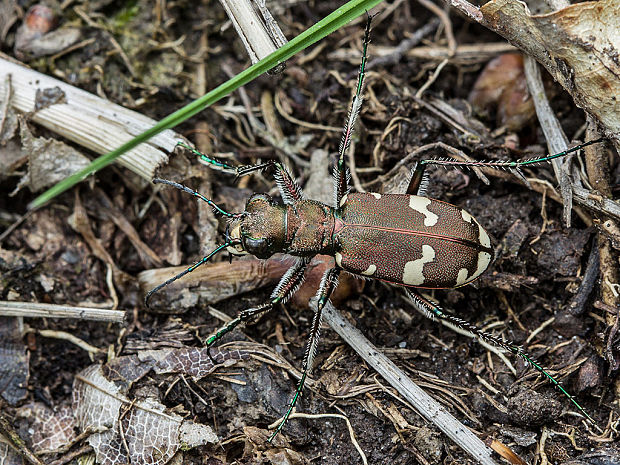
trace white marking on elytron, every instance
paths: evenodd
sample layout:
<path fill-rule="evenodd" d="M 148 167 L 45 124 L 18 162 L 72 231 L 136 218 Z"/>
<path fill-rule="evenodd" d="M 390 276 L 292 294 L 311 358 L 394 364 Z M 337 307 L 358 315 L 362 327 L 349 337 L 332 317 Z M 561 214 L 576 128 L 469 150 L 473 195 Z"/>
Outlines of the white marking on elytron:
<path fill-rule="evenodd" d="M 425 216 L 424 225 L 428 227 L 433 226 L 438 222 L 438 215 L 429 211 L 427 207 L 432 202 L 429 198 L 417 196 L 410 196 L 409 207 L 417 211 Z"/>
<path fill-rule="evenodd" d="M 471 279 L 475 279 L 486 270 L 491 262 L 492 257 L 490 253 L 486 252 L 479 252 L 478 259 L 477 268 L 474 274 Z"/>
<path fill-rule="evenodd" d="M 340 207 L 344 206 L 345 202 L 346 204 L 347 199 L 347 195 L 344 195 L 341 200 L 339 205 Z"/>
<path fill-rule="evenodd" d="M 480 244 L 486 247 L 490 248 L 491 246 L 490 238 L 485 230 L 478 222 L 474 220 L 477 225 L 478 225 L 479 231 L 479 240 Z"/>
<path fill-rule="evenodd" d="M 373 264 L 371 264 L 366 270 L 361 272 L 362 275 L 370 276 L 374 274 L 376 271 L 376 266 Z"/>
<path fill-rule="evenodd" d="M 477 266 L 476 270 L 471 277 L 468 277 L 468 270 L 464 268 L 461 268 L 458 273 L 456 281 L 456 286 L 460 286 L 468 283 L 472 281 L 482 274 L 488 267 L 491 261 L 491 254 L 487 252 L 479 252 L 478 257 Z"/>
<path fill-rule="evenodd" d="M 468 279 L 468 270 L 465 268 L 461 268 L 458 273 L 456 281 L 456 285 L 458 286 L 462 285 L 466 283 Z"/>
<path fill-rule="evenodd" d="M 380 199 L 381 198 L 381 194 L 376 193 L 372 193 L 370 194 L 376 198 L 376 199 Z"/>
<path fill-rule="evenodd" d="M 337 252 L 335 254 L 335 260 L 338 266 L 342 267 L 342 258 L 343 258 L 341 253 Z"/>
<path fill-rule="evenodd" d="M 424 273 L 423 275 L 424 264 L 432 262 L 435 258 L 435 251 L 430 245 L 422 245 L 422 258 L 407 262 L 404 267 L 403 274 L 403 284 L 414 285 L 414 286 L 423 284 L 425 280 Z"/>
<path fill-rule="evenodd" d="M 472 224 L 477 224 L 479 231 L 479 243 L 484 246 L 490 248 L 491 246 L 490 238 L 482 226 L 465 210 L 461 209 L 461 212 L 463 220 Z"/>
<path fill-rule="evenodd" d="M 470 214 L 466 211 L 462 209 L 461 208 L 461 212 L 463 220 L 467 222 L 472 223 L 473 218 L 471 214 Z"/>

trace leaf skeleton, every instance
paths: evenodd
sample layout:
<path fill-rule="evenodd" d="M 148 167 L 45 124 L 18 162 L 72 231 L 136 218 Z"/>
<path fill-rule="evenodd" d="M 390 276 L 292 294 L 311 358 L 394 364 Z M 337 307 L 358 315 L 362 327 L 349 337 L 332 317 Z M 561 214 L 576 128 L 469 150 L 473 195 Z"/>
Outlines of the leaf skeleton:
<path fill-rule="evenodd" d="M 361 108 L 371 21 L 369 16 L 364 35 L 363 48 L 356 89 L 345 124 L 334 170 L 334 197 L 332 206 L 305 197 L 301 188 L 286 168 L 279 161 L 269 161 L 255 165 L 233 166 L 204 154 L 183 143 L 178 144 L 195 153 L 201 162 L 213 169 L 240 176 L 266 169 L 272 169 L 283 203 L 279 204 L 266 194 L 254 194 L 248 200 L 242 213 L 229 213 L 196 191 L 172 181 L 156 178 L 152 182 L 168 185 L 187 192 L 210 205 L 216 213 L 229 219 L 224 243 L 185 270 L 148 292 L 145 302 L 157 291 L 207 262 L 220 251 L 227 250 L 234 255 L 250 254 L 265 259 L 276 253 L 285 253 L 297 257 L 297 261 L 283 276 L 266 303 L 243 311 L 205 340 L 205 345 L 210 347 L 240 324 L 256 319 L 269 312 L 278 304 L 285 304 L 301 285 L 305 271 L 312 257 L 318 254 L 335 256 L 335 266 L 324 273 L 317 292 L 317 303 L 306 348 L 301 377 L 287 410 L 269 439 L 270 443 L 285 425 L 301 394 L 308 375 L 311 370 L 319 339 L 322 311 L 337 283 L 342 270 L 366 278 L 376 279 L 402 287 L 415 305 L 429 317 L 445 320 L 522 359 L 543 375 L 565 395 L 587 420 L 594 422 L 581 405 L 538 363 L 519 346 L 482 331 L 471 323 L 445 312 L 441 306 L 418 293 L 415 288 L 436 289 L 461 287 L 477 279 L 490 265 L 495 255 L 489 235 L 473 216 L 461 208 L 426 196 L 428 177 L 425 170 L 428 165 L 459 166 L 485 166 L 511 170 L 521 177 L 519 167 L 540 163 L 572 153 L 587 145 L 601 141 L 592 141 L 554 155 L 518 161 L 459 162 L 451 159 L 428 159 L 416 164 L 406 194 L 350 193 L 349 174 L 345 161 L 355 124 Z"/>

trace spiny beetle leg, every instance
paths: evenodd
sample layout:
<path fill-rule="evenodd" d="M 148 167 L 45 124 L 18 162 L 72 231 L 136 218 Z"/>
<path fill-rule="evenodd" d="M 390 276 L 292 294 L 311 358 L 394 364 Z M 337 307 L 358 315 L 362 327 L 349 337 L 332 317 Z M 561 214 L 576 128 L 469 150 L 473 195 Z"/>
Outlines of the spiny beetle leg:
<path fill-rule="evenodd" d="M 234 166 L 209 156 L 201 152 L 182 142 L 178 142 L 177 145 L 186 149 L 197 155 L 200 161 L 213 169 L 233 174 L 237 177 L 242 177 L 256 171 L 260 171 L 270 167 L 274 167 L 276 171 L 274 176 L 281 193 L 284 202 L 291 205 L 293 202 L 303 200 L 303 193 L 300 187 L 285 167 L 279 162 L 272 160 L 266 162 L 253 165 L 246 165 Z M 193 194 L 191 190 L 186 191 Z"/>
<path fill-rule="evenodd" d="M 341 270 L 338 268 L 331 268 L 324 273 L 317 295 L 317 307 L 314 316 L 305 354 L 302 375 L 300 379 L 294 395 L 288 407 L 287 411 L 280 421 L 277 427 L 268 440 L 270 444 L 285 425 L 293 410 L 303 390 L 307 377 L 311 371 L 318 344 L 320 337 L 320 329 L 323 309 L 333 291 L 337 286 L 339 274 Z"/>
<path fill-rule="evenodd" d="M 368 15 L 366 27 L 363 42 L 362 60 L 359 69 L 356 93 L 351 103 L 349 113 L 343 129 L 343 134 L 339 148 L 337 165 L 334 168 L 334 178 L 335 182 L 334 191 L 334 206 L 339 209 L 341 200 L 348 192 L 349 188 L 350 174 L 346 166 L 345 155 L 349 149 L 356 120 L 360 111 L 363 99 L 362 92 L 365 76 L 365 71 L 367 60 L 367 50 L 370 39 L 370 29 L 372 17 Z"/>
<path fill-rule="evenodd" d="M 287 169 L 279 162 L 274 162 L 276 170 L 274 176 L 282 198 L 285 204 L 292 204 L 299 201 L 304 200 L 303 191 L 295 179 L 291 175 Z"/>
<path fill-rule="evenodd" d="M 587 146 L 605 141 L 605 138 L 601 138 L 593 140 L 577 145 L 559 153 L 521 160 L 513 161 L 496 160 L 480 161 L 460 161 L 449 158 L 421 160 L 418 165 L 419 169 L 423 171 L 426 165 L 440 165 L 446 167 L 461 167 L 465 168 L 478 167 L 487 167 L 499 169 L 511 170 L 520 178 L 525 179 L 519 168 L 524 166 L 535 165 L 568 155 L 578 151 Z"/>
<path fill-rule="evenodd" d="M 424 196 L 426 192 L 426 187 L 428 180 L 428 174 L 425 170 L 426 164 L 418 162 L 415 167 L 407 189 L 405 194 L 411 195 L 415 195 Z"/>
<path fill-rule="evenodd" d="M 563 393 L 589 422 L 596 426 L 595 422 L 581 405 L 563 387 L 560 382 L 547 372 L 544 367 L 531 357 L 519 346 L 509 341 L 504 341 L 492 335 L 481 330 L 474 325 L 466 321 L 447 313 L 436 303 L 424 298 L 418 294 L 407 288 L 404 289 L 413 303 L 428 317 L 432 319 L 437 318 L 442 319 L 451 323 L 459 328 L 468 332 L 483 340 L 515 355 L 523 360 L 546 378 Z"/>
<path fill-rule="evenodd" d="M 273 302 L 269 302 L 258 307 L 244 310 L 234 319 L 225 324 L 224 326 L 218 329 L 216 333 L 207 338 L 205 345 L 207 348 L 207 353 L 209 357 L 214 364 L 217 364 L 211 353 L 211 349 L 223 336 L 231 331 L 241 323 L 245 323 L 254 318 L 257 318 L 267 313 L 273 309 Z"/>
<path fill-rule="evenodd" d="M 310 260 L 307 258 L 300 258 L 283 276 L 271 295 L 270 301 L 257 307 L 244 310 L 234 319 L 227 323 L 219 329 L 204 342 L 208 350 L 208 354 L 213 362 L 210 351 L 211 347 L 225 335 L 231 331 L 241 323 L 246 323 L 253 319 L 258 318 L 272 310 L 275 304 L 280 303 L 285 303 L 297 290 L 303 280 L 304 273 Z"/>

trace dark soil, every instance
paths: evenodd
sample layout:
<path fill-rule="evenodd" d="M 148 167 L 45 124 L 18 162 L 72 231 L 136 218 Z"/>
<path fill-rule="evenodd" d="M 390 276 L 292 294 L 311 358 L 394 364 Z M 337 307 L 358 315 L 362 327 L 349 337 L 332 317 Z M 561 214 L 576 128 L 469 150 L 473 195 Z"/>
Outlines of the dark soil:
<path fill-rule="evenodd" d="M 432 293 L 447 310 L 506 339 L 521 344 L 573 394 L 606 433 L 602 436 L 584 423 L 569 400 L 520 361 L 509 357 L 517 376 L 499 358 L 474 341 L 420 315 L 403 299 L 400 289 L 368 280 L 362 293 L 351 290 L 338 307 L 379 348 L 392 349 L 389 356 L 481 438 L 502 442 L 528 463 L 541 463 L 541 444 L 550 463 L 604 463 L 587 460 L 571 462 L 586 453 L 603 449 L 617 435 L 607 422 L 617 421 L 618 381 L 618 341 L 608 344 L 609 331 L 597 281 L 578 313 L 568 310 L 579 291 L 589 257 L 597 247 L 597 232 L 574 213 L 570 230 L 563 225 L 561 205 L 517 181 L 492 177 L 487 186 L 472 172 L 432 169 L 428 195 L 463 207 L 478 219 L 501 248 L 494 266 L 474 285 Z M 79 196 L 94 234 L 128 280 L 116 285 L 120 308 L 128 312 L 126 325 L 32 318 L 24 322 L 33 330 L 52 329 L 72 334 L 103 351 L 93 357 L 71 342 L 30 333 L 24 339 L 31 359 L 27 395 L 14 405 L 3 404 L 3 414 L 12 419 L 16 407 L 37 399 L 55 407 L 70 399 L 74 375 L 95 361 L 149 347 L 199 344 L 221 324 L 204 301 L 179 315 L 148 312 L 135 276 L 150 266 L 105 213 L 101 193 L 105 194 L 165 265 L 191 264 L 223 237 L 207 237 L 194 199 L 172 189 L 162 189 L 143 217 L 137 216 L 153 194 L 153 187 L 125 169 L 113 165 L 30 215 L 0 243 L 0 299 L 87 306 L 114 302 L 106 276 L 108 266 L 68 224 Z M 196 97 L 197 64 L 176 53 L 182 48 L 188 57 L 202 52 L 207 90 L 228 79 L 225 68 L 240 73 L 249 61 L 220 4 L 213 0 L 200 3 L 183 1 L 165 4 L 161 21 L 145 2 L 97 2 L 80 6 L 109 30 L 88 27 L 70 6 L 58 14 L 60 24 L 74 21 L 93 42 L 53 61 L 45 57 L 29 62 L 37 71 L 65 76 L 73 84 L 159 120 Z M 494 118 L 475 116 L 466 100 L 487 59 L 449 62 L 421 99 L 450 104 L 481 137 L 474 141 L 420 106 L 413 96 L 435 69 L 439 61 L 405 56 L 396 64 L 369 68 L 366 95 L 354 144 L 357 177 L 365 189 L 383 192 L 383 176 L 412 149 L 441 141 L 477 159 L 528 157 L 545 152 L 545 141 L 535 119 L 510 132 L 500 132 Z M 159 380 L 163 403 L 215 428 L 223 443 L 185 452 L 185 463 L 306 463 L 337 464 L 361 463 L 344 421 L 333 417 L 292 420 L 284 430 L 289 456 L 256 438 L 284 413 L 297 382 L 288 371 L 253 360 L 225 369 L 194 384 L 168 378 Z M 469 457 L 407 406 L 331 329 L 325 327 L 315 364 L 313 389 L 306 389 L 296 411 L 311 414 L 344 414 L 370 463 L 473 463 Z M 263 93 L 278 97 L 286 111 L 300 121 L 341 128 L 352 96 L 364 23 L 358 20 L 290 60 L 282 75 L 261 77 L 245 87 L 251 105 L 260 108 Z M 238 92 L 175 129 L 212 154 L 231 154 L 240 165 L 281 156 L 304 186 L 310 171 L 275 149 L 252 130 Z M 225 341 L 246 340 L 269 346 L 300 370 L 312 312 L 287 307 L 225 337 Z M 181 174 L 168 167 L 161 175 L 206 190 L 227 210 L 240 211 L 251 192 L 277 192 L 269 172 L 244 178 L 209 173 L 188 155 L 177 155 L 190 169 Z M 434 17 L 416 2 L 402 2 L 390 15 L 374 23 L 369 51 L 371 61 L 381 47 L 394 47 Z M 0 233 L 18 219 L 36 194 L 24 189 L 10 197 L 28 166 L 24 164 L 10 173 L 0 173 Z M 299 2 L 274 14 L 289 40 L 333 10 L 340 2 Z M 297 155 L 306 162 L 317 148 L 336 154 L 340 133 L 303 126 L 275 113 L 287 142 L 294 146 L 304 135 L 313 138 Z M 577 133 L 586 120 L 567 95 L 557 88 L 553 105 L 569 138 Z M 484 44 L 503 40 L 451 14 L 458 44 Z M 211 305 L 229 316 L 268 299 L 270 288 L 246 293 Z M 138 75 L 133 78 L 109 41 L 110 34 L 121 44 Z M 182 326 L 186 340 L 167 341 L 161 334 L 172 321 Z M 556 183 L 550 166 L 530 170 L 526 175 Z M 185 35 L 181 48 L 158 49 L 148 41 L 171 42 Z M 441 33 L 425 38 L 429 47 L 446 46 Z M 1 50 L 11 56 L 16 21 Z M 36 136 L 57 137 L 52 132 L 30 124 Z M 620 181 L 618 168 L 610 181 L 617 187 Z M 544 328 L 528 341 L 528 336 L 543 324 Z M 424 156 L 448 156 L 439 150 Z M 225 253 L 214 262 L 229 260 Z M 19 2 L 25 11 L 31 2 Z M 227 225 L 220 220 L 219 234 Z"/>

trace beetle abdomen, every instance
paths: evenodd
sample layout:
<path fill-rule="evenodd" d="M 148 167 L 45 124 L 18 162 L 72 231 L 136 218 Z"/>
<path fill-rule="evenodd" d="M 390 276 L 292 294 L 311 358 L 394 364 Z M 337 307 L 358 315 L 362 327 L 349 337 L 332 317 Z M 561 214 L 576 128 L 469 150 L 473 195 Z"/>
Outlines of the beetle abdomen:
<path fill-rule="evenodd" d="M 334 233 L 338 249 L 335 255 L 338 265 L 352 273 L 411 287 L 436 288 L 450 288 L 464 285 L 476 279 L 490 264 L 493 252 L 488 234 L 468 212 L 454 205 L 424 197 L 401 194 L 388 194 L 352 193 L 342 200 L 341 222 Z"/>

